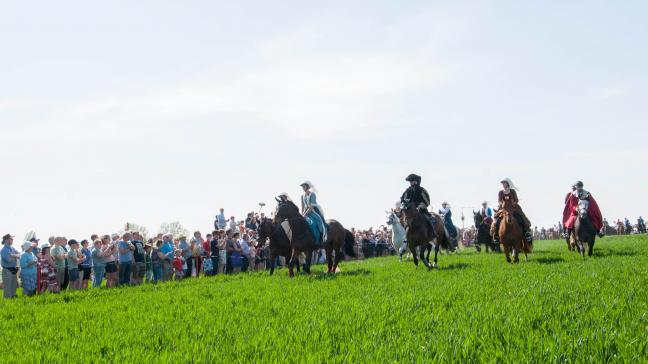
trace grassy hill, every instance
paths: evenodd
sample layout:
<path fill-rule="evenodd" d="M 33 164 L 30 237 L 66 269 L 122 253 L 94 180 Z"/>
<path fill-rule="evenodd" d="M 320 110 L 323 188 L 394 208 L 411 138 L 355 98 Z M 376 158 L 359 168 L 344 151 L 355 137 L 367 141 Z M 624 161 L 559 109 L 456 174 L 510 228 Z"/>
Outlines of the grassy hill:
<path fill-rule="evenodd" d="M 648 236 L 608 237 L 597 242 L 594 257 L 585 259 L 567 251 L 564 242 L 538 242 L 529 263 L 506 264 L 503 255 L 476 253 L 471 250 L 440 257 L 440 270 L 430 271 L 392 257 L 341 264 L 342 273 L 332 276 L 324 274 L 320 265 L 313 275 L 289 279 L 284 269 L 272 277 L 262 273 L 204 278 L 160 285 L 108 290 L 103 289 L 0 301 L 0 324 L 2 361 L 59 362 L 155 362 L 404 362 L 648 362 Z"/>

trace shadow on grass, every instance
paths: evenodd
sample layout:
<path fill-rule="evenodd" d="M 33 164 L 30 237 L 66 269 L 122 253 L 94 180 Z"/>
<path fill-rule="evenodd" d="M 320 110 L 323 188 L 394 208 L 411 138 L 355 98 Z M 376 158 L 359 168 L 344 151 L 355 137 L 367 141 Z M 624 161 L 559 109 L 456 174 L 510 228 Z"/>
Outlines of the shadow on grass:
<path fill-rule="evenodd" d="M 371 271 L 364 269 L 356 269 L 354 270 L 346 271 L 342 271 L 336 274 L 330 274 L 326 272 L 316 272 L 312 273 L 313 279 L 335 279 L 340 276 L 348 277 L 359 276 L 366 276 L 371 274 Z"/>
<path fill-rule="evenodd" d="M 559 257 L 541 257 L 533 260 L 531 261 L 534 261 L 540 264 L 554 264 L 561 263 L 565 261 L 563 258 Z"/>
<path fill-rule="evenodd" d="M 598 257 L 618 256 L 623 257 L 636 256 L 638 253 L 635 251 L 622 251 L 616 250 L 602 249 L 598 249 L 594 245 L 593 256 Z"/>
<path fill-rule="evenodd" d="M 459 270 L 466 269 L 470 267 L 470 265 L 465 263 L 454 263 L 444 267 L 442 265 L 441 270 Z"/>

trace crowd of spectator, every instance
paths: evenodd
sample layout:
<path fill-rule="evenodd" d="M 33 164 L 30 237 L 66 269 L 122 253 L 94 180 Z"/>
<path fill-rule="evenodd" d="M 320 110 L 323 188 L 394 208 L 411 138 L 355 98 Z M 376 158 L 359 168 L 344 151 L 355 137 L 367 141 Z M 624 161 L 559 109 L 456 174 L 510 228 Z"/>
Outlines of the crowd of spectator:
<path fill-rule="evenodd" d="M 183 234 L 161 233 L 148 239 L 140 231 L 128 231 L 106 235 L 94 235 L 79 241 L 61 236 L 52 236 L 43 245 L 35 236 L 20 245 L 22 253 L 14 247 L 14 236 L 7 234 L 2 237 L 1 255 L 3 296 L 9 298 L 16 296 L 20 278 L 23 295 L 28 296 L 47 292 L 58 293 L 64 290 L 84 290 L 103 287 L 110 288 L 130 285 L 153 284 L 173 280 L 181 280 L 214 275 L 261 271 L 269 268 L 270 256 L 268 243 L 256 240 L 258 223 L 266 217 L 261 213 L 249 212 L 244 220 L 237 221 L 233 215 L 227 218 L 222 208 L 214 220 L 214 230 L 205 236 L 198 230 L 188 237 Z M 385 226 L 374 229 L 361 230 L 351 229 L 355 237 L 356 256 L 361 259 L 393 255 L 395 250 L 392 244 L 392 231 Z M 534 234 L 538 240 L 557 239 L 563 232 L 563 226 L 559 223 L 551 228 L 534 228 Z M 618 233 L 645 232 L 645 224 L 640 216 L 636 229 L 629 225 L 628 220 L 615 222 Z M 475 235 L 475 226 L 459 230 L 459 235 L 464 246 L 472 245 Z M 318 265 L 326 261 L 325 250 L 314 251 L 313 262 Z M 282 258 L 277 258 L 276 265 L 281 266 L 287 264 Z M 611 225 L 604 221 L 606 228 L 615 229 Z"/>

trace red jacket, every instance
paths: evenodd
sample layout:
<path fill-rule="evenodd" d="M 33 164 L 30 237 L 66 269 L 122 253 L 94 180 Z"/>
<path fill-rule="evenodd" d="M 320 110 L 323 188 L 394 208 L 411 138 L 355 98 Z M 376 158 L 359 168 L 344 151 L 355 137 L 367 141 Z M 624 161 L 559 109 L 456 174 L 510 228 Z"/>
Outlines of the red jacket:
<path fill-rule="evenodd" d="M 578 213 L 578 204 L 579 198 L 573 193 L 569 193 L 565 200 L 565 207 L 563 213 L 563 226 L 568 229 L 573 229 Z M 590 193 L 588 193 L 588 197 L 584 199 L 589 201 L 589 206 L 588 213 L 589 217 L 597 231 L 601 230 L 603 226 L 603 220 L 601 212 L 596 201 Z"/>

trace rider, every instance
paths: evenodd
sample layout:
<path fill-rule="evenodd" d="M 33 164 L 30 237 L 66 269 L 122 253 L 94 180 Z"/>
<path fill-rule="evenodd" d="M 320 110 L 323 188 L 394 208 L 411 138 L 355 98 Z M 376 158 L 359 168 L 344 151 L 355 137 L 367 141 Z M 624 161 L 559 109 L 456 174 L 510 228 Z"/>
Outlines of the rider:
<path fill-rule="evenodd" d="M 435 236 L 435 231 L 434 227 L 436 222 L 433 219 L 428 209 L 430 202 L 430 198 L 426 189 L 420 186 L 421 181 L 421 177 L 415 174 L 410 174 L 406 179 L 406 181 L 410 182 L 410 187 L 406 189 L 401 198 L 401 202 L 409 201 L 417 207 L 421 214 L 425 215 L 431 226 L 431 234 Z"/>
<path fill-rule="evenodd" d="M 313 230 L 314 235 L 318 237 L 321 236 L 321 243 L 327 242 L 327 230 L 322 207 L 317 202 L 315 186 L 309 181 L 305 181 L 300 185 L 304 191 L 304 195 L 302 195 L 301 202 L 302 215 L 314 223 L 310 226 L 316 226 L 317 232 Z"/>
<path fill-rule="evenodd" d="M 443 201 L 445 202 L 442 202 L 442 207 L 443 208 L 439 209 L 439 213 L 443 218 L 446 229 L 450 235 L 450 236 L 454 238 L 457 237 L 457 231 L 452 221 L 452 214 L 450 208 L 450 207 L 447 201 Z"/>
<path fill-rule="evenodd" d="M 531 224 L 518 203 L 519 201 L 516 191 L 517 189 L 510 178 L 506 178 L 501 181 L 503 188 L 499 193 L 498 198 L 499 208 L 496 214 L 495 222 L 491 228 L 491 234 L 493 237 L 495 242 L 499 242 L 499 227 L 502 217 L 502 208 L 505 200 L 509 200 L 513 202 L 514 212 L 516 216 L 520 219 L 522 223 L 525 240 L 530 244 L 533 242 L 533 235 L 531 231 Z"/>
<path fill-rule="evenodd" d="M 480 212 L 482 219 L 482 221 L 486 224 L 490 226 L 492 224 L 493 220 L 493 212 L 492 208 L 488 207 L 488 203 L 489 202 L 486 201 L 482 202 L 482 208 Z"/>
<path fill-rule="evenodd" d="M 572 186 L 573 191 L 566 199 L 566 205 L 563 214 L 563 223 L 566 230 L 567 242 L 573 232 L 574 226 L 578 213 L 578 204 L 579 200 L 586 200 L 589 202 L 588 215 L 600 237 L 604 237 L 604 230 L 602 214 L 597 203 L 593 197 L 588 191 L 584 190 L 584 185 L 582 181 L 578 181 Z"/>

